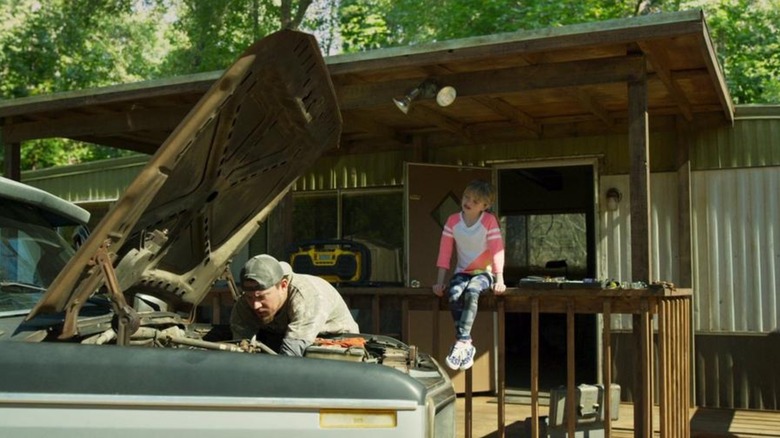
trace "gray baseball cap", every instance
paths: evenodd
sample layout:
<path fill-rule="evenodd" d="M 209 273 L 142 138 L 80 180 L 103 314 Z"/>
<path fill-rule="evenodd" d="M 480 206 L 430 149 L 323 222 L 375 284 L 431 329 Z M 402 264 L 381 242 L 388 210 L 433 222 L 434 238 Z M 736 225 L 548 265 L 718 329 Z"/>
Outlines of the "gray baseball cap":
<path fill-rule="evenodd" d="M 289 264 L 285 262 L 280 262 L 272 256 L 266 254 L 262 254 L 250 258 L 245 264 L 241 272 L 241 282 L 250 279 L 256 281 L 259 285 L 259 290 L 265 290 L 270 288 L 277 284 L 283 277 L 292 274 L 292 270 Z"/>

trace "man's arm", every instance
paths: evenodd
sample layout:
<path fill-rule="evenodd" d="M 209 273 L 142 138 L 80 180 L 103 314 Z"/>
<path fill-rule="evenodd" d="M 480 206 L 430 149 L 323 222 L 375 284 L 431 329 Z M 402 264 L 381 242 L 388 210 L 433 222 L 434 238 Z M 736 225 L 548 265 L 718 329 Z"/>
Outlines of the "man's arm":
<path fill-rule="evenodd" d="M 285 337 L 282 342 L 279 353 L 282 355 L 295 356 L 304 356 L 305 351 L 308 346 L 312 343 L 301 339 L 296 339 L 288 337 Z"/>
<path fill-rule="evenodd" d="M 330 312 L 330 307 L 327 302 L 321 300 L 318 292 L 305 284 L 306 292 L 296 291 L 289 295 L 289 323 L 280 348 L 280 354 L 299 356 L 303 356 L 307 347 L 312 344 L 318 335 L 324 328 Z M 303 279 L 299 278 L 298 282 L 303 283 Z"/>

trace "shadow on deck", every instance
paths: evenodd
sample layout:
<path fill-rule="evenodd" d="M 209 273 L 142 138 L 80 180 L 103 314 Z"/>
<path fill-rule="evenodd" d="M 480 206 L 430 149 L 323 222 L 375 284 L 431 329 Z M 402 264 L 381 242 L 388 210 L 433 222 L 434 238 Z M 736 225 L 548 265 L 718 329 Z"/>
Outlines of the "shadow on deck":
<path fill-rule="evenodd" d="M 718 438 L 722 437 L 745 438 L 774 437 L 780 436 L 780 411 L 761 411 L 698 407 L 691 409 L 691 438 Z M 496 397 L 491 395 L 475 395 L 473 399 L 472 438 L 499 438 L 497 427 L 497 408 Z M 525 430 L 525 419 L 531 417 L 531 406 L 527 404 L 506 403 L 506 438 L 529 438 Z M 619 419 L 612 423 L 612 437 L 619 438 L 633 437 L 633 404 L 623 403 L 620 406 Z M 460 395 L 457 400 L 458 425 L 457 438 L 465 438 L 465 399 Z M 658 414 L 656 409 L 654 413 L 654 435 L 659 436 Z M 547 406 L 540 406 L 540 415 L 547 415 L 548 410 Z"/>

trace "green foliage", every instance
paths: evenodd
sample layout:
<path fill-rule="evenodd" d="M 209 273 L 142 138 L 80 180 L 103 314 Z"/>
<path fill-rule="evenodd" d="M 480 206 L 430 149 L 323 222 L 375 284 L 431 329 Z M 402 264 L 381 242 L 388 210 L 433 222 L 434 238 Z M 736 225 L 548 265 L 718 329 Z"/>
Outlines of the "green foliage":
<path fill-rule="evenodd" d="M 168 55 L 162 70 L 167 75 L 177 75 L 225 69 L 248 47 L 258 39 L 282 28 L 298 29 L 312 0 L 227 0 L 223 1 L 211 0 L 169 0 L 176 11 L 176 19 L 169 34 L 169 39 L 177 45 Z"/>
<path fill-rule="evenodd" d="M 780 103 L 780 0 L 721 0 L 717 7 L 709 7 L 708 21 L 730 92 L 735 103 Z"/>
<path fill-rule="evenodd" d="M 342 0 L 338 16 L 342 41 L 342 47 L 345 52 L 354 52 L 391 46 L 390 29 L 385 17 L 392 6 L 392 0 Z"/>
<path fill-rule="evenodd" d="M 158 66 L 166 50 L 166 43 L 161 37 L 159 22 L 163 11 L 154 9 L 147 2 L 126 0 L 101 1 L 81 0 L 14 0 L 0 5 L 0 19 L 3 23 L 0 33 L 0 46 L 4 47 L 0 54 L 0 97 L 7 99 L 137 81 L 156 76 Z M 48 139 L 25 142 L 21 148 L 22 169 L 31 169 L 61 165 L 125 155 L 129 152 L 63 139 Z"/>
<path fill-rule="evenodd" d="M 0 71 L 4 79 L 0 84 L 0 98 L 10 98 L 93 87 L 141 80 L 155 75 L 157 65 L 155 55 L 161 56 L 160 41 L 156 41 L 158 17 L 154 14 L 140 14 L 132 0 L 95 1 L 87 0 L 52 0 L 41 2 L 30 0 L 17 0 L 4 5 L 1 15 L 15 18 L 0 31 L 0 42 L 4 48 L 0 57 Z"/>
<path fill-rule="evenodd" d="M 228 1 L 184 0 L 180 2 L 176 20 L 171 30 L 171 38 L 177 42 L 177 47 L 169 53 L 162 70 L 168 75 L 174 75 L 219 70 L 226 68 L 254 41 L 278 28 L 280 21 L 267 19 L 272 13 L 272 2 L 265 0 L 232 0 Z"/>
<path fill-rule="evenodd" d="M 424 2 L 416 0 L 343 0 L 341 8 L 341 29 L 345 52 L 355 52 L 373 48 L 415 44 L 507 32 L 554 27 L 578 23 L 598 21 L 664 11 L 680 11 L 681 1 L 647 0 L 634 2 L 615 0 L 488 0 L 480 2 L 469 0 L 435 0 Z"/>
<path fill-rule="evenodd" d="M 90 144 L 66 139 L 49 139 L 32 140 L 24 143 L 21 149 L 21 160 L 24 165 L 22 170 L 31 170 L 65 165 L 69 165 L 105 159 L 134 155 L 131 151 Z"/>

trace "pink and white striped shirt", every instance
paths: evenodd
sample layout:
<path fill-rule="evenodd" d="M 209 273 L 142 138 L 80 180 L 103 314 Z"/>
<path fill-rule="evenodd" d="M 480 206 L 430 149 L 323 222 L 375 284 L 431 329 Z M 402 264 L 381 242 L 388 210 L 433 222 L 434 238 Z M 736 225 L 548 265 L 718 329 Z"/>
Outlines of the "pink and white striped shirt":
<path fill-rule="evenodd" d="M 504 262 L 504 245 L 498 221 L 494 215 L 484 211 L 478 220 L 470 227 L 464 222 L 462 211 L 451 215 L 446 222 L 441 236 L 437 267 L 449 270 L 453 247 L 457 249 L 457 264 L 454 273 L 463 273 L 471 275 L 487 272 L 498 274 L 503 272 Z"/>

